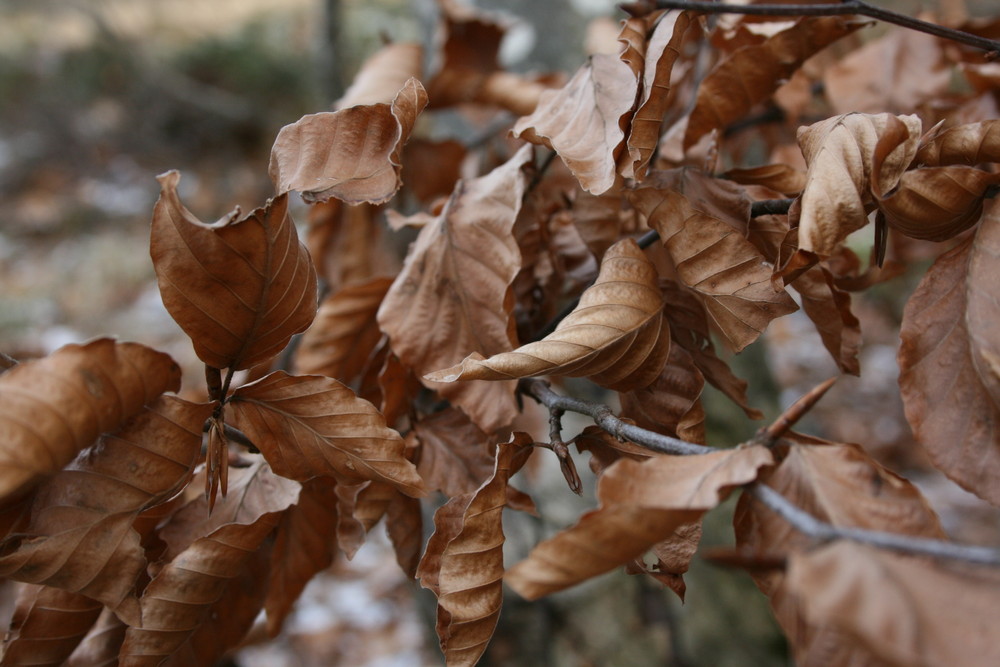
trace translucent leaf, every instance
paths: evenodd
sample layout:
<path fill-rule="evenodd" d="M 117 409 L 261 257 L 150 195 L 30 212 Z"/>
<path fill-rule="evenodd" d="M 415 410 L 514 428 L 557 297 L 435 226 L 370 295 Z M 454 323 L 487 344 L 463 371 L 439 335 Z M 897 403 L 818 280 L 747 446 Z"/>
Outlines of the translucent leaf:
<path fill-rule="evenodd" d="M 669 331 L 662 314 L 662 298 L 658 287 L 656 269 L 633 240 L 624 239 L 605 252 L 597 282 L 583 293 L 576 308 L 560 322 L 556 329 L 542 340 L 525 345 L 512 352 L 498 354 L 484 360 L 480 355 L 470 355 L 458 365 L 427 375 L 428 379 L 445 382 L 460 380 L 498 380 L 545 375 L 587 377 L 601 386 L 623 391 L 648 385 L 657 377 L 669 353 Z"/>
<path fill-rule="evenodd" d="M 299 243 L 294 224 L 288 214 L 286 195 L 279 196 L 240 220 L 238 210 L 216 223 L 206 224 L 197 219 L 181 203 L 176 190 L 180 175 L 176 170 L 160 175 L 161 194 L 154 210 L 150 249 L 164 305 L 192 341 L 200 359 L 214 368 L 245 369 L 270 359 L 284 348 L 292 336 L 308 327 L 316 313 L 316 275 L 306 249 Z"/>
<path fill-rule="evenodd" d="M 308 115 L 280 130 L 272 148 L 269 173 L 279 195 L 297 190 L 307 202 L 324 201 L 333 197 L 354 204 L 363 202 L 382 203 L 389 200 L 401 186 L 400 171 L 400 156 L 418 116 L 427 103 L 427 95 L 422 85 L 411 77 L 396 94 L 391 104 L 377 103 Z"/>
<path fill-rule="evenodd" d="M 169 356 L 137 343 L 117 343 L 110 339 L 99 339 L 84 345 L 67 345 L 45 358 L 21 363 L 0 376 L 0 497 L 9 497 L 24 491 L 43 476 L 56 472 L 104 433 L 113 431 L 165 391 L 176 391 L 180 385 L 180 369 Z"/>

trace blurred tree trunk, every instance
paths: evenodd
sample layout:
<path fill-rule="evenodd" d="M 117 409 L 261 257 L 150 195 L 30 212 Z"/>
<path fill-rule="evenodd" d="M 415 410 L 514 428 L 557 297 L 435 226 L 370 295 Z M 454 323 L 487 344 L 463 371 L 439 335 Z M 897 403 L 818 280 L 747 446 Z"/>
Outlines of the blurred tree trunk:
<path fill-rule="evenodd" d="M 323 103 L 327 106 L 342 96 L 345 86 L 343 69 L 343 41 L 341 31 L 343 20 L 342 4 L 341 0 L 322 0 L 322 13 L 318 63 L 319 89 L 324 98 Z"/>

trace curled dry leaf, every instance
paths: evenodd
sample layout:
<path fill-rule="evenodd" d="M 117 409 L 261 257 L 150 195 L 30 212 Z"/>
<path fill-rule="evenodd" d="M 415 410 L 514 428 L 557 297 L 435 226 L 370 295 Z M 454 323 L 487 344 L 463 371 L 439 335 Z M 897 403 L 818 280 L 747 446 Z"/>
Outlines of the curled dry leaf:
<path fill-rule="evenodd" d="M 623 239 L 605 252 L 597 282 L 583 293 L 576 308 L 562 320 L 554 331 L 543 339 L 523 346 L 512 352 L 503 353 L 486 358 L 474 353 L 457 365 L 428 375 L 428 379 L 443 382 L 462 380 L 499 380 L 546 375 L 578 377 L 584 376 L 604 387 L 624 391 L 648 385 L 656 378 L 666 361 L 670 344 L 669 331 L 662 313 L 662 299 L 657 283 L 656 269 L 633 239 Z"/>
<path fill-rule="evenodd" d="M 11 624 L 3 644 L 3 657 L 0 664 L 9 665 L 58 666 L 64 664 L 98 619 L 103 608 L 102 604 L 81 594 L 49 587 L 28 585 L 21 588 L 18 595 Z"/>
<path fill-rule="evenodd" d="M 799 224 L 799 249 L 823 256 L 832 255 L 840 243 L 851 233 L 868 224 L 868 208 L 872 202 L 871 189 L 890 193 L 916 154 L 922 124 L 917 116 L 894 116 L 890 114 L 848 114 L 828 119 L 799 130 L 798 141 L 808 165 L 806 184 L 801 196 L 801 214 Z M 880 170 L 873 169 L 877 146 L 880 153 Z"/>
<path fill-rule="evenodd" d="M 147 565 L 139 534 L 131 526 L 142 510 L 168 500 L 187 483 L 201 452 L 201 428 L 212 406 L 189 403 L 175 397 L 164 397 L 128 421 L 122 428 L 103 437 L 65 468 L 39 486 L 33 495 L 27 525 L 1 542 L 0 575 L 17 580 L 38 583 L 82 593 L 115 609 L 130 623 L 139 620 L 120 607 Z"/>
<path fill-rule="evenodd" d="M 755 105 L 767 99 L 811 56 L 831 43 L 870 23 L 849 20 L 839 17 L 810 17 L 800 19 L 793 26 L 774 35 L 759 44 L 748 45 L 738 49 L 716 67 L 700 84 L 696 103 L 690 117 L 684 139 L 685 150 L 691 147 L 703 136 L 714 129 L 721 129 L 748 113 Z"/>
<path fill-rule="evenodd" d="M 491 475 L 494 465 L 494 441 L 476 426 L 459 410 L 450 408 L 421 419 L 413 427 L 413 436 L 420 447 L 417 462 L 417 470 L 426 483 L 429 490 L 439 490 L 450 497 L 473 492 Z"/>
<path fill-rule="evenodd" d="M 996 372 L 992 356 L 998 333 L 988 319 L 979 319 L 993 310 L 991 289 L 997 269 L 993 247 L 1000 221 L 995 213 L 987 217 L 977 234 L 941 256 L 929 270 L 907 302 L 900 331 L 901 343 L 898 355 L 900 370 L 899 382 L 905 413 L 916 438 L 924 447 L 937 467 L 960 485 L 995 504 L 1000 504 L 1000 494 L 995 483 L 1000 471 L 1000 412 L 995 396 Z"/>
<path fill-rule="evenodd" d="M 510 443 L 497 445 L 494 473 L 476 491 L 455 497 L 434 513 L 435 531 L 429 540 L 418 570 L 421 585 L 433 591 L 438 600 L 436 629 L 448 666 L 475 665 L 483 653 L 495 629 L 502 603 L 503 551 L 502 511 L 506 503 L 509 478 L 523 462 L 522 450 L 531 447 L 531 438 L 525 434 L 517 434 Z"/>
<path fill-rule="evenodd" d="M 302 337 L 295 357 L 295 372 L 301 374 L 312 374 L 329 376 L 346 383 L 356 378 L 361 374 L 382 336 L 375 318 L 378 309 L 393 279 L 377 278 L 365 283 L 346 287 L 326 298 L 320 306 L 313 324 Z"/>
<path fill-rule="evenodd" d="M 521 204 L 527 180 L 523 170 L 532 158 L 531 147 L 525 146 L 503 165 L 484 176 L 467 182 L 460 181 L 441 214 L 421 231 L 406 260 L 406 264 L 386 296 L 378 313 L 379 324 L 389 337 L 392 350 L 404 364 L 421 375 L 456 363 L 473 350 L 492 355 L 513 349 L 510 286 L 521 267 L 520 253 L 512 232 Z M 467 413 L 482 430 L 489 433 L 507 426 L 517 414 L 513 382 L 501 385 L 431 386 Z"/>
<path fill-rule="evenodd" d="M 335 198 L 354 204 L 365 202 L 376 204 L 388 201 L 400 187 L 400 155 L 418 117 L 427 103 L 427 94 L 419 81 L 410 77 L 389 104 L 379 103 L 350 107 L 336 111 L 308 115 L 280 130 L 272 148 L 269 173 L 279 195 L 292 191 L 300 192 L 305 201 L 314 202 Z"/>
<path fill-rule="evenodd" d="M 113 431 L 165 391 L 176 391 L 180 385 L 180 368 L 169 356 L 137 343 L 117 343 L 110 339 L 99 339 L 84 345 L 67 345 L 45 358 L 21 363 L 0 376 L 0 433 L 4 434 L 0 448 L 0 498 L 7 498 L 21 493 L 46 475 L 56 472 L 104 433 Z"/>
<path fill-rule="evenodd" d="M 520 118 L 515 124 L 512 132 L 515 137 L 550 148 L 558 154 L 586 191 L 600 195 L 612 188 L 616 179 L 616 163 L 624 147 L 625 131 L 637 94 L 637 77 L 628 64 L 613 56 L 597 54 L 561 89 L 543 93 L 536 109 L 531 115 Z"/>
<path fill-rule="evenodd" d="M 916 487 L 875 462 L 857 445 L 835 444 L 804 445 L 794 444 L 781 464 L 761 480 L 799 508 L 820 520 L 842 527 L 854 527 L 939 539 L 945 535 L 932 509 Z M 789 638 L 798 665 L 869 664 L 870 655 L 865 648 L 845 639 L 831 624 L 813 625 L 804 622 L 801 609 L 789 590 L 782 571 L 750 572 L 760 589 L 769 597 L 777 619 Z M 739 499 L 734 520 L 737 543 L 742 552 L 782 557 L 806 551 L 814 546 L 813 540 L 792 528 L 789 523 L 746 494 Z M 879 587 L 868 592 L 871 600 L 880 595 Z"/>
<path fill-rule="evenodd" d="M 308 327 L 316 313 L 316 274 L 305 247 L 299 241 L 289 214 L 287 196 L 279 196 L 238 221 L 238 209 L 214 224 L 201 223 L 181 202 L 176 191 L 181 174 L 173 170 L 158 177 L 162 189 L 153 214 L 150 250 L 164 306 L 192 340 L 197 356 L 211 367 L 239 370 L 267 361 L 283 349 L 293 335 Z"/>
<path fill-rule="evenodd" d="M 931 667 L 935 665 L 967 665 L 971 667 L 986 667 L 1000 663 L 1000 648 L 994 640 L 991 621 L 1000 611 L 1000 574 L 993 568 L 944 561 L 934 562 L 849 542 L 840 542 L 809 552 L 794 554 L 788 562 L 787 588 L 801 607 L 805 621 L 814 626 L 825 625 L 835 627 L 885 663 L 898 667 Z"/>
<path fill-rule="evenodd" d="M 505 576 L 507 583 L 524 598 L 533 599 L 567 588 L 629 562 L 669 537 L 682 526 L 690 524 L 725 498 L 733 487 L 753 482 L 760 468 L 773 462 L 771 452 L 759 445 L 697 456 L 658 456 L 641 463 L 630 459 L 619 460 L 606 470 L 599 479 L 597 493 L 601 506 L 583 516 L 576 525 L 537 545 L 525 560 L 512 567 Z"/>
<path fill-rule="evenodd" d="M 365 60 L 343 97 L 335 105 L 336 110 L 357 106 L 382 104 L 391 104 L 396 96 L 407 84 L 410 79 L 419 80 L 422 71 L 423 49 L 419 43 L 396 42 L 385 45 Z"/>
<path fill-rule="evenodd" d="M 758 250 L 729 222 L 727 213 L 707 204 L 708 197 L 693 198 L 671 188 L 655 185 L 639 187 L 630 193 L 629 199 L 658 232 L 669 253 L 680 280 L 698 296 L 711 320 L 733 350 L 739 351 L 758 338 L 772 320 L 796 310 L 796 304 L 784 290 L 775 291 L 771 282 L 772 269 Z M 702 184 L 717 191 L 735 188 L 732 184 L 724 181 Z"/>
<path fill-rule="evenodd" d="M 944 130 L 921 142 L 915 161 L 916 165 L 931 167 L 937 166 L 960 165 L 973 166 L 987 162 L 1000 162 L 1000 119 L 960 125 Z"/>
<path fill-rule="evenodd" d="M 348 388 L 334 379 L 317 376 L 291 376 L 278 370 L 254 383 L 240 387 L 235 391 L 229 404 L 233 423 L 253 441 L 278 475 L 301 481 L 320 476 L 329 476 L 348 483 L 369 480 L 385 481 L 411 496 L 421 496 L 426 492 L 413 464 L 404 457 L 404 442 L 397 432 L 387 427 L 384 418 L 373 405 L 358 397 Z"/>

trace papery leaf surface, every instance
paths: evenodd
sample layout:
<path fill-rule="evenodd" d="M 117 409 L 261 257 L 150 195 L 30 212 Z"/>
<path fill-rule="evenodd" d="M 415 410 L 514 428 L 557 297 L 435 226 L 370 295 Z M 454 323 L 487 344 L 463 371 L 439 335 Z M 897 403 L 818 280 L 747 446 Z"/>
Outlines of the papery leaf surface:
<path fill-rule="evenodd" d="M 450 408 L 422 419 L 413 426 L 413 434 L 420 448 L 417 463 L 417 470 L 430 490 L 439 490 L 450 497 L 473 492 L 492 474 L 495 460 L 494 442 L 460 411 Z"/>
<path fill-rule="evenodd" d="M 51 587 L 29 585 L 21 588 L 16 601 L 12 620 L 3 644 L 3 655 L 0 665 L 31 665 L 56 667 L 64 664 L 98 619 L 103 608 L 102 604 L 81 594 Z"/>
<path fill-rule="evenodd" d="M 63 663 L 67 667 L 117 667 L 119 663 L 119 651 L 124 639 L 127 626 L 110 610 L 105 607 L 88 633 L 72 653 L 68 660 Z"/>
<path fill-rule="evenodd" d="M 1000 118 L 981 122 L 958 125 L 934 134 L 929 138 L 922 141 L 914 161 L 917 165 L 929 167 L 955 165 L 975 166 L 982 163 L 993 162 L 1000 162 Z"/>
<path fill-rule="evenodd" d="M 181 175 L 173 170 L 158 177 L 162 190 L 153 212 L 150 252 L 165 308 L 191 339 L 200 360 L 215 368 L 245 369 L 273 358 L 285 347 L 292 336 L 308 327 L 316 313 L 316 275 L 307 250 L 299 241 L 293 221 L 288 213 L 288 196 L 281 195 L 241 219 L 238 209 L 212 225 L 198 220 L 181 202 L 176 189 Z"/>
<path fill-rule="evenodd" d="M 399 92 L 405 88 L 409 80 L 418 81 L 421 75 L 423 59 L 423 48 L 419 43 L 401 42 L 394 42 L 384 45 L 365 60 L 341 99 L 334 105 L 337 110 L 357 106 L 384 104 L 391 104 Z"/>
<path fill-rule="evenodd" d="M 662 314 L 662 298 L 658 287 L 656 270 L 633 239 L 623 239 L 605 252 L 597 282 L 583 293 L 576 308 L 560 322 L 554 331 L 543 339 L 523 346 L 512 352 L 502 353 L 485 359 L 478 355 L 471 355 L 457 365 L 428 375 L 433 381 L 452 382 L 459 380 L 503 380 L 544 375 L 587 377 L 599 385 L 623 391 L 648 385 L 655 379 L 666 361 L 670 344 L 669 331 Z"/>
<path fill-rule="evenodd" d="M 427 93 L 417 79 L 409 78 L 390 103 L 377 103 L 345 108 L 338 111 L 307 115 L 280 130 L 272 148 L 269 173 L 279 195 L 297 190 L 307 202 L 325 201 L 334 198 L 353 204 L 365 202 L 376 204 L 388 201 L 402 185 L 400 156 L 417 118 L 427 103 Z"/>

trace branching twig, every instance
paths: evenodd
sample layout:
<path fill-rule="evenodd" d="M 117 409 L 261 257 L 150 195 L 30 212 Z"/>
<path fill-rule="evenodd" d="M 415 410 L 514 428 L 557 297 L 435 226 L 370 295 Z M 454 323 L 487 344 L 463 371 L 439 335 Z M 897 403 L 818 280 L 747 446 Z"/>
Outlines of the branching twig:
<path fill-rule="evenodd" d="M 582 495 L 582 482 L 577 471 L 573 460 L 566 445 L 561 438 L 561 418 L 564 413 L 562 409 L 550 409 L 550 443 L 535 443 L 539 446 L 549 449 L 555 453 L 559 462 L 561 471 L 570 489 L 577 495 Z"/>
<path fill-rule="evenodd" d="M 655 5 L 656 9 L 676 9 L 707 13 L 730 13 L 767 16 L 822 16 L 855 15 L 864 16 L 929 34 L 986 51 L 991 59 L 1000 51 L 1000 42 L 918 19 L 866 3 L 861 0 L 844 0 L 838 3 L 779 5 L 734 5 L 694 0 L 656 0 Z"/>

